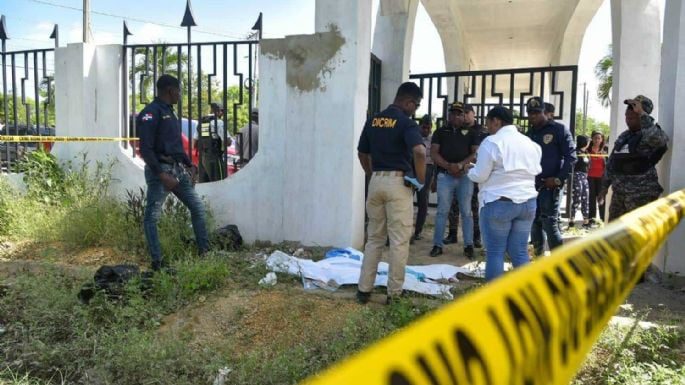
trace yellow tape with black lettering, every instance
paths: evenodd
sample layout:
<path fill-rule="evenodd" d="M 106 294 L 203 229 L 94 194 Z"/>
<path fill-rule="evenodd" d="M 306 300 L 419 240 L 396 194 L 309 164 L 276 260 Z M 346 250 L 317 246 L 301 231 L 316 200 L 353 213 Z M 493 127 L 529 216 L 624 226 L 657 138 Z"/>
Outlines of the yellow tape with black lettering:
<path fill-rule="evenodd" d="M 579 241 L 568 244 L 551 255 L 505 276 L 422 319 L 327 371 L 304 382 L 308 385 L 436 385 L 440 384 L 467 385 L 568 384 L 608 321 L 628 295 L 670 233 L 682 219 L 685 205 L 685 190 L 681 190 L 624 216 L 617 221 Z"/>
<path fill-rule="evenodd" d="M 0 142 L 41 142 L 45 143 L 50 142 L 105 142 L 128 141 L 138 141 L 140 138 L 112 137 L 76 137 L 54 136 L 24 136 L 0 135 Z"/>

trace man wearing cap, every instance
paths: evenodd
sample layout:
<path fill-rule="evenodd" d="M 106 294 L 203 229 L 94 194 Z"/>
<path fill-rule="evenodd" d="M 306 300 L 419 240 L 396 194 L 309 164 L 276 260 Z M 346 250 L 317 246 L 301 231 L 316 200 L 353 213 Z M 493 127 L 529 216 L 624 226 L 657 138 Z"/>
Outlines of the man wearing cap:
<path fill-rule="evenodd" d="M 231 146 L 232 140 L 229 134 L 224 141 L 224 124 L 223 120 L 224 110 L 222 104 L 215 102 L 210 103 L 211 110 L 211 114 L 203 117 L 201 126 L 194 135 L 194 142 L 193 147 L 198 153 L 199 163 L 198 167 L 199 171 L 199 179 L 200 183 L 220 180 L 226 177 L 226 166 L 224 163 L 224 155 L 226 147 Z"/>
<path fill-rule="evenodd" d="M 366 204 L 368 217 L 367 236 L 357 294 L 357 301 L 363 304 L 368 302 L 376 280 L 378 264 L 388 239 L 390 249 L 388 261 L 389 267 L 387 289 L 387 303 L 390 303 L 402 295 L 413 222 L 413 186 L 407 181 L 411 179 L 420 191 L 425 183 L 425 148 L 418 126 L 411 117 L 419 107 L 422 97 L 422 91 L 415 83 L 407 82 L 399 87 L 393 104 L 383 111 L 367 120 L 361 135 L 358 146 L 358 156 L 365 173 L 370 176 L 369 189 Z M 411 178 L 412 169 L 416 170 L 415 178 Z"/>
<path fill-rule="evenodd" d="M 417 203 L 418 209 L 415 226 L 415 230 L 413 239 L 418 240 L 422 239 L 421 234 L 426 219 L 429 200 L 430 191 L 429 187 L 433 179 L 434 171 L 434 165 L 431 157 L 430 156 L 430 148 L 432 137 L 432 121 L 430 116 L 426 114 L 422 118 L 420 122 L 420 133 L 423 139 L 423 142 L 426 148 L 426 160 L 425 183 L 426 187 L 417 192 Z"/>
<path fill-rule="evenodd" d="M 531 97 L 526 104 L 526 109 L 531 127 L 528 132 L 528 136 L 543 149 L 541 163 L 542 172 L 536 177 L 536 188 L 538 192 L 536 216 L 532 226 L 531 239 L 535 248 L 536 255 L 541 256 L 544 252 L 544 241 L 543 230 L 546 235 L 550 250 L 562 245 L 563 241 L 559 227 L 560 190 L 571 172 L 576 161 L 575 146 L 571 132 L 561 124 L 549 119 L 545 114 L 543 101 L 538 97 Z"/>
<path fill-rule="evenodd" d="M 443 239 L 445 244 L 450 244 L 457 243 L 458 239 L 459 208 L 458 199 L 455 193 L 448 217 L 449 229 L 447 238 Z M 475 111 L 472 104 L 464 104 L 464 126 L 474 131 L 478 137 L 478 144 L 488 136 L 488 130 L 476 121 Z M 479 210 L 478 197 L 479 189 L 478 184 L 474 183 L 474 188 L 472 196 L 471 205 L 474 227 L 474 248 L 482 248 L 481 235 L 479 223 Z"/>
<path fill-rule="evenodd" d="M 650 115 L 653 110 L 653 102 L 642 94 L 632 99 L 627 99 L 623 102 L 627 105 L 625 118 L 628 129 L 619 135 L 615 142 L 612 152 L 608 160 L 603 186 L 600 196 L 602 201 L 611 185 L 613 192 L 609 210 L 609 221 L 614 220 L 626 213 L 657 199 L 664 190 L 659 183 L 655 166 L 666 152 L 669 139 L 667 135 Z"/>
<path fill-rule="evenodd" d="M 481 210 L 481 222 L 487 254 L 486 269 L 486 280 L 492 280 L 503 274 L 505 251 L 510 257 L 515 268 L 529 262 L 527 247 L 532 224 L 535 217 L 537 192 L 535 188 L 535 178 L 541 171 L 541 148 L 528 137 L 518 132 L 517 127 L 513 125 L 513 115 L 511 111 L 501 106 L 497 106 L 488 111 L 486 123 L 491 135 L 484 139 L 478 150 L 478 162 L 474 165 L 467 165 L 468 177 L 474 182 L 480 184 L 479 202 Z"/>
<path fill-rule="evenodd" d="M 478 135 L 472 130 L 464 126 L 464 105 L 460 102 L 454 102 L 449 107 L 447 126 L 438 129 L 433 135 L 431 147 L 431 156 L 437 168 L 437 179 L 438 209 L 435 221 L 435 226 L 432 249 L 430 255 L 435 257 L 443 253 L 445 226 L 448 212 L 455 194 L 457 195 L 462 219 L 462 229 L 464 241 L 464 255 L 471 260 L 474 256 L 473 241 L 473 220 L 471 212 L 471 200 L 473 192 L 473 184 L 465 173 L 464 166 L 474 161 L 478 145 Z"/>

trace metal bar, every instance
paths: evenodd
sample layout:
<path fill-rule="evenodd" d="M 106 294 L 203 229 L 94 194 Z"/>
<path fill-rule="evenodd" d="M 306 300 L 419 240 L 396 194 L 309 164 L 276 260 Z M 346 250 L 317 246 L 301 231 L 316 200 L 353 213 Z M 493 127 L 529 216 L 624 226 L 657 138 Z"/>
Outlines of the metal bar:
<path fill-rule="evenodd" d="M 131 51 L 131 88 L 131 92 L 132 114 L 133 118 L 132 122 L 133 126 L 133 132 L 137 138 L 138 137 L 137 126 L 137 120 L 136 118 L 138 113 L 136 103 L 136 89 L 135 84 L 136 82 L 135 77 L 136 73 L 135 64 L 135 59 L 137 50 L 134 47 Z M 134 158 L 136 155 L 135 144 L 132 148 L 132 154 Z"/>
<path fill-rule="evenodd" d="M 8 113 L 8 109 L 6 69 L 6 40 L 2 38 L 1 45 L 2 67 L 2 81 L 3 103 L 4 120 L 5 134 L 9 134 Z M 10 166 L 10 156 L 9 145 L 7 144 L 5 146 L 6 164 L 6 168 L 9 172 Z"/>
<path fill-rule="evenodd" d="M 496 74 L 524 73 L 545 71 L 549 71 L 550 67 L 532 67 L 530 68 L 502 69 L 492 70 L 457 71 L 455 72 L 426 73 L 422 74 L 413 74 L 408 77 L 411 79 L 427 78 L 441 76 L 474 76 Z M 554 68 L 559 71 L 571 71 L 578 68 L 578 66 L 560 66 Z"/>
<path fill-rule="evenodd" d="M 182 55 L 183 51 L 182 49 L 182 45 L 178 44 L 177 47 L 177 60 L 176 67 L 177 65 L 176 72 L 177 78 L 182 85 L 183 80 L 182 75 Z M 182 131 L 183 100 L 180 96 L 177 105 L 178 120 L 179 128 L 178 126 L 179 131 Z M 191 130 L 192 128 L 191 120 L 188 117 L 187 121 L 188 125 L 188 129 Z"/>
<path fill-rule="evenodd" d="M 197 107 L 198 126 L 197 133 L 199 139 L 202 124 L 202 92 L 201 88 L 202 82 L 201 49 L 201 46 L 197 46 L 197 100 L 198 98 Z M 189 142 L 189 147 L 192 155 L 192 133 L 188 136 Z"/>
<path fill-rule="evenodd" d="M 24 65 L 24 76 L 21 80 L 21 94 L 22 104 L 24 108 L 25 112 L 26 122 L 26 130 L 28 135 L 31 125 L 30 108 L 27 102 L 26 93 L 26 81 L 29 80 L 29 74 L 28 61 L 29 54 L 25 52 L 23 61 Z"/>
<path fill-rule="evenodd" d="M 34 67 L 34 93 L 35 99 L 34 97 L 35 102 L 34 103 L 35 113 L 36 119 L 37 135 L 41 136 L 40 125 L 40 96 L 39 92 L 38 69 L 38 56 L 34 53 L 33 57 Z"/>
<path fill-rule="evenodd" d="M 544 101 L 546 101 L 545 94 L 545 76 L 546 72 L 542 71 L 540 74 L 541 79 L 540 86 L 540 98 Z"/>
<path fill-rule="evenodd" d="M 192 59 L 191 28 L 187 26 L 187 48 L 188 52 L 187 65 L 187 71 L 188 77 L 187 82 L 188 114 L 187 118 L 188 120 L 188 128 L 187 139 L 189 143 L 188 150 L 188 155 L 192 160 Z"/>
<path fill-rule="evenodd" d="M 199 42 L 195 42 L 188 44 L 187 43 L 184 45 L 197 46 L 202 46 L 221 45 L 225 44 L 230 45 L 250 45 L 257 44 L 260 42 L 257 40 L 239 40 L 235 41 L 221 41 Z M 130 44 L 125 47 L 134 48 L 140 48 L 151 47 L 161 45 L 159 44 Z"/>
<path fill-rule="evenodd" d="M 120 137 L 130 137 L 130 122 L 128 98 L 128 88 L 127 84 L 128 74 L 128 70 L 127 66 L 128 62 L 128 58 L 127 56 L 128 50 L 125 46 L 122 51 L 122 69 L 121 76 L 122 74 L 121 86 L 123 91 L 121 96 L 122 108 L 122 123 L 123 125 L 120 131 Z M 128 141 L 123 141 L 121 144 L 124 149 L 128 149 Z M 126 39 L 126 35 L 124 35 L 124 39 Z"/>
<path fill-rule="evenodd" d="M 9 51 L 5 53 L 9 55 L 16 54 L 36 53 L 45 52 L 43 51 L 47 52 L 54 51 L 54 48 L 50 48 L 48 49 L 42 48 L 44 49 L 31 49 L 25 50 Z"/>
<path fill-rule="evenodd" d="M 48 51 L 44 51 L 42 54 L 43 70 L 43 76 L 46 80 L 47 97 L 46 101 L 43 105 L 44 120 L 48 125 L 49 119 L 49 106 L 54 102 L 54 98 L 52 86 L 53 76 L 48 76 L 47 71 L 46 64 L 47 62 L 46 57 Z"/>
<path fill-rule="evenodd" d="M 233 75 L 239 77 L 239 92 L 238 103 L 233 102 L 233 117 L 232 115 L 234 129 L 237 133 L 237 118 L 238 106 L 243 104 L 243 74 L 238 72 L 238 67 L 237 60 L 238 54 L 237 45 L 233 45 L 233 63 L 234 71 Z M 248 154 L 250 157 L 248 160 L 251 159 L 251 156 L 253 150 L 251 144 L 252 144 L 251 129 L 251 125 L 248 120 L 248 138 L 250 145 L 250 151 Z M 241 161 L 244 160 L 244 154 L 242 153 L 242 149 L 245 146 L 244 141 L 245 138 L 243 134 L 241 141 Z"/>
<path fill-rule="evenodd" d="M 145 86 L 144 81 L 145 83 L 145 78 L 149 78 L 149 48 L 146 48 L 144 52 L 144 72 L 140 76 L 140 102 L 142 105 L 147 104 L 145 99 L 147 95 L 146 94 Z"/>
<path fill-rule="evenodd" d="M 12 110 L 14 130 L 14 134 L 18 136 L 18 120 L 17 105 L 17 101 L 16 88 L 17 90 L 16 81 L 16 63 L 15 54 L 11 54 L 11 63 L 12 95 L 13 103 Z M 18 155 L 19 152 L 19 145 L 17 142 L 15 145 L 15 150 Z M 7 123 L 8 128 L 10 123 Z M 9 128 L 7 130 L 9 133 Z"/>
<path fill-rule="evenodd" d="M 152 67 L 153 73 L 153 83 L 155 83 L 158 78 L 157 63 L 157 53 L 158 47 L 154 47 L 152 51 L 153 55 L 152 54 L 153 69 Z M 153 86 L 153 95 L 154 97 L 158 96 L 157 94 L 157 90 L 155 86 Z"/>
<path fill-rule="evenodd" d="M 223 56 L 222 63 L 222 82 L 223 86 L 222 97 L 222 104 L 225 110 L 227 108 L 228 98 L 227 89 L 228 91 L 228 65 L 227 61 L 228 51 L 227 53 L 228 47 L 225 43 L 222 46 L 222 51 Z M 222 117 L 223 121 L 223 136 L 225 144 L 224 147 L 224 153 L 226 152 L 225 148 L 227 147 L 228 131 L 228 116 L 225 111 Z M 234 131 L 233 136 L 237 135 Z"/>
<path fill-rule="evenodd" d="M 252 45 L 248 45 L 248 82 L 249 86 L 248 93 L 248 128 L 250 135 L 250 139 L 251 141 L 252 135 L 252 130 L 253 126 L 252 119 L 252 105 L 254 85 L 253 79 L 252 66 Z M 251 154 L 254 150 L 252 144 L 250 140 L 250 148 Z M 260 30 L 260 38 L 261 36 L 261 28 Z"/>
<path fill-rule="evenodd" d="M 514 108 L 514 98 L 515 78 L 515 74 L 510 74 L 510 81 L 509 100 L 509 107 L 512 112 L 513 112 Z"/>
<path fill-rule="evenodd" d="M 481 100 L 480 107 L 481 111 L 485 111 L 486 99 L 486 86 L 487 78 L 484 74 L 481 77 Z"/>

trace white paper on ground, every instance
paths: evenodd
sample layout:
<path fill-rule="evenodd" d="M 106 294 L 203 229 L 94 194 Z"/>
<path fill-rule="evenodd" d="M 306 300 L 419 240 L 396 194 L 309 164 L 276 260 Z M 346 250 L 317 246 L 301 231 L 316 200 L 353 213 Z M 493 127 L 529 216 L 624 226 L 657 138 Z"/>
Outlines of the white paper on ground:
<path fill-rule="evenodd" d="M 272 271 L 291 274 L 302 277 L 305 288 L 312 288 L 316 287 L 331 291 L 342 285 L 358 284 L 362 262 L 348 257 L 337 257 L 329 258 L 316 262 L 291 256 L 280 251 L 275 251 L 267 259 L 266 264 Z M 429 295 L 452 299 L 449 285 L 441 284 L 434 281 L 453 279 L 458 272 L 474 275 L 474 270 L 446 264 L 435 264 L 422 266 L 407 266 L 403 289 Z M 382 261 L 378 267 L 378 272 L 375 283 L 376 286 L 387 286 L 388 272 L 388 264 Z"/>

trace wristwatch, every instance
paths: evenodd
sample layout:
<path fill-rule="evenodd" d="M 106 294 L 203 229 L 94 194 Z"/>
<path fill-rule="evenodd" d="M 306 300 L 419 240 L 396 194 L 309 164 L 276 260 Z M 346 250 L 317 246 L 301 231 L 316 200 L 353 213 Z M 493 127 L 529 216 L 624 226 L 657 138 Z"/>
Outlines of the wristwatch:
<path fill-rule="evenodd" d="M 560 186 L 562 185 L 562 181 L 558 178 L 554 178 L 554 181 L 555 185 Z"/>

